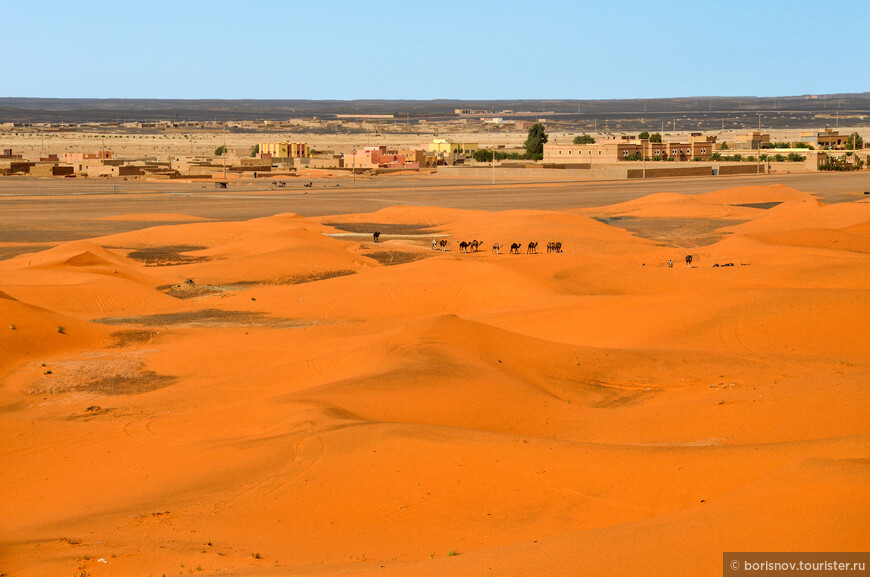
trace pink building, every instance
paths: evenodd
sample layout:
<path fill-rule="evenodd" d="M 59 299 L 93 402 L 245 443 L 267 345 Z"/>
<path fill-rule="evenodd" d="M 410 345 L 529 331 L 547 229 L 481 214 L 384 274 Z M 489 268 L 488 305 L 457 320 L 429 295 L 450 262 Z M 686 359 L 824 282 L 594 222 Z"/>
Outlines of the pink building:
<path fill-rule="evenodd" d="M 377 147 L 366 147 L 361 150 L 356 150 L 351 153 L 345 154 L 344 161 L 344 167 L 369 169 L 374 168 L 419 168 L 419 164 L 414 156 L 407 154 L 407 151 L 387 151 L 386 145 Z"/>

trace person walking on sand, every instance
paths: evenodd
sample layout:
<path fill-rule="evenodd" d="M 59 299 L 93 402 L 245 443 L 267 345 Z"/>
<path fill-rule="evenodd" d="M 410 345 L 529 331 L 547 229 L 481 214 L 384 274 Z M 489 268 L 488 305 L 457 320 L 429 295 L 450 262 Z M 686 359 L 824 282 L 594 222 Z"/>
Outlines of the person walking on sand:
<path fill-rule="evenodd" d="M 693 259 L 692 255 L 686 255 L 685 259 L 687 267 L 690 268 L 691 268 L 691 264 Z"/>

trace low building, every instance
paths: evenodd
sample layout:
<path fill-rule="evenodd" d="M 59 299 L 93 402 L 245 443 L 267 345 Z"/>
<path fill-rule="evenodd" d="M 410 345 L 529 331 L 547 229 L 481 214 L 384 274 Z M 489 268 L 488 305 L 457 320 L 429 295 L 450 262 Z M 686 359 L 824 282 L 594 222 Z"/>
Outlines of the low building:
<path fill-rule="evenodd" d="M 822 149 L 845 149 L 849 135 L 840 135 L 839 132 L 827 127 L 823 132 L 805 132 L 800 134 L 800 141 L 812 145 L 817 148 Z"/>
<path fill-rule="evenodd" d="M 428 151 L 444 154 L 451 154 L 455 155 L 460 154 L 470 154 L 479 149 L 479 145 L 477 143 L 461 142 L 454 142 L 443 139 L 434 139 L 428 146 Z"/>
<path fill-rule="evenodd" d="M 572 144 L 544 143 L 543 163 L 561 164 L 610 163 L 634 160 L 645 158 L 652 161 L 661 160 L 689 161 L 694 160 L 710 160 L 714 151 L 715 137 L 697 138 L 690 142 L 651 142 L 647 139 L 614 139 L 591 144 Z"/>
<path fill-rule="evenodd" d="M 96 160 L 109 160 L 113 158 L 113 152 L 106 150 L 101 150 L 95 153 L 63 153 L 63 162 L 69 164 L 74 164 L 78 162 Z"/>
<path fill-rule="evenodd" d="M 310 157 L 310 149 L 307 143 L 296 143 L 286 141 L 278 143 L 259 143 L 259 152 L 262 154 L 269 154 L 275 158 L 306 158 Z"/>
<path fill-rule="evenodd" d="M 388 151 L 385 145 L 376 147 L 366 147 L 361 150 L 355 150 L 345 155 L 343 163 L 345 168 L 363 169 L 384 168 L 418 168 L 421 166 L 418 161 L 416 155 L 410 155 L 408 151 Z"/>
<path fill-rule="evenodd" d="M 736 149 L 747 149 L 756 150 L 769 147 L 771 142 L 770 134 L 762 133 L 758 131 L 752 131 L 745 134 L 736 134 L 734 141 Z"/>

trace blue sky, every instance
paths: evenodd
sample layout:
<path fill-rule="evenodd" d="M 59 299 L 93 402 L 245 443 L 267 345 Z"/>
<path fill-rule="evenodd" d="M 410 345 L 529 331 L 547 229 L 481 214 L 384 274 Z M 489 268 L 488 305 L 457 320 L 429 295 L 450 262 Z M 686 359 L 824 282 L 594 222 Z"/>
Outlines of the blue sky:
<path fill-rule="evenodd" d="M 365 2 L 353 1 L 270 2 L 155 0 L 143 2 L 45 0 L 37 3 L 3 3 L 1 40 L 11 59 L 5 59 L 8 72 L 0 77 L 0 96 L 45 97 L 328 99 L 548 99 L 583 99 L 754 95 L 761 96 L 870 91 L 870 59 L 866 50 L 870 11 L 865 3 L 839 4 L 803 0 L 731 1 L 512 2 L 508 1 Z"/>

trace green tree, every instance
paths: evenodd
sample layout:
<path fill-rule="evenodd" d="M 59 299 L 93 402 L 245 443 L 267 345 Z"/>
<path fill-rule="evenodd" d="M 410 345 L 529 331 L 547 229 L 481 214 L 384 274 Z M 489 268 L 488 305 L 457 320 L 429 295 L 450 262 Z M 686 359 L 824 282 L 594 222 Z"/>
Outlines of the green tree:
<path fill-rule="evenodd" d="M 637 138 L 640 140 L 647 139 L 651 138 L 650 137 L 650 133 L 646 131 L 639 133 Z"/>
<path fill-rule="evenodd" d="M 222 145 L 217 148 L 216 148 L 214 152 L 216 156 L 220 156 L 227 152 L 227 151 L 226 147 Z"/>
<path fill-rule="evenodd" d="M 526 151 L 526 157 L 531 159 L 543 157 L 543 146 L 548 140 L 544 125 L 540 123 L 535 123 L 529 130 L 527 139 L 524 144 L 524 147 Z"/>
<path fill-rule="evenodd" d="M 649 141 L 652 143 L 661 143 L 662 141 L 662 137 L 660 133 L 653 133 L 649 135 Z"/>
<path fill-rule="evenodd" d="M 573 142 L 575 145 L 586 144 L 591 144 L 595 143 L 595 139 L 591 135 L 583 134 L 584 135 L 579 135 L 574 138 Z"/>
<path fill-rule="evenodd" d="M 479 149 L 474 151 L 472 155 L 474 160 L 478 162 L 489 162 L 493 160 L 493 151 L 486 149 Z"/>
<path fill-rule="evenodd" d="M 250 156 L 252 157 L 256 157 L 256 156 L 260 151 L 260 144 L 256 144 L 252 146 Z"/>
<path fill-rule="evenodd" d="M 720 148 L 720 150 L 728 150 L 728 146 L 726 142 L 722 142 Z"/>
<path fill-rule="evenodd" d="M 861 136 L 856 132 L 851 133 L 846 142 L 846 149 L 849 150 L 859 149 L 863 147 L 863 140 Z"/>

